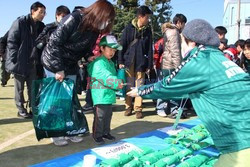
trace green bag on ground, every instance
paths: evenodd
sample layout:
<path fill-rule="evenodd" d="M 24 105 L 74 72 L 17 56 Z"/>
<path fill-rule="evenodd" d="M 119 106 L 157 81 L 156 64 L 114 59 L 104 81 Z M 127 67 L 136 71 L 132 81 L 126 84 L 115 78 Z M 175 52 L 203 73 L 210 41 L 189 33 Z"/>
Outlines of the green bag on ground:
<path fill-rule="evenodd" d="M 126 73 L 125 68 L 120 68 L 122 69 L 118 69 L 117 74 L 117 78 L 122 80 L 124 84 L 125 82 L 126 84 Z M 116 95 L 120 97 L 125 97 L 126 93 L 126 87 L 125 85 L 122 89 L 116 92 Z"/>
<path fill-rule="evenodd" d="M 87 121 L 85 115 L 81 111 L 81 106 L 78 99 L 77 95 L 74 89 L 74 84 L 73 80 L 67 79 L 62 82 L 57 81 L 54 77 L 49 78 L 45 78 L 41 80 L 37 80 L 33 81 L 32 88 L 32 95 L 31 102 L 33 114 L 33 122 L 36 133 L 37 140 L 44 138 L 64 136 L 74 136 L 80 134 L 84 134 L 89 132 Z"/>
<path fill-rule="evenodd" d="M 196 155 L 184 161 L 180 164 L 176 167 L 198 167 L 202 164 L 209 159 L 209 157 L 205 155 L 201 154 L 200 155 Z"/>
<path fill-rule="evenodd" d="M 168 156 L 159 160 L 151 166 L 160 167 L 164 167 L 176 164 L 178 163 L 180 159 L 179 158 L 177 155 L 170 155 L 172 156 Z"/>

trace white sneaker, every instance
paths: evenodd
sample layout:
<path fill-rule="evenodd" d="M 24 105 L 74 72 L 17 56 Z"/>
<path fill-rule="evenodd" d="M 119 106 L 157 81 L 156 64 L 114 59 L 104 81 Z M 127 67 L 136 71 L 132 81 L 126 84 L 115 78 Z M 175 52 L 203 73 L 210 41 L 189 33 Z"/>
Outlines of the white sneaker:
<path fill-rule="evenodd" d="M 78 143 L 82 141 L 83 141 L 83 137 L 77 136 L 73 136 L 69 137 L 65 137 L 66 140 L 70 140 L 71 142 Z"/>
<path fill-rule="evenodd" d="M 157 110 L 157 114 L 162 117 L 166 117 L 167 115 L 164 110 Z"/>
<path fill-rule="evenodd" d="M 68 143 L 65 139 L 64 137 L 54 137 L 50 139 L 52 140 L 52 142 L 57 146 L 64 146 L 68 144 Z"/>

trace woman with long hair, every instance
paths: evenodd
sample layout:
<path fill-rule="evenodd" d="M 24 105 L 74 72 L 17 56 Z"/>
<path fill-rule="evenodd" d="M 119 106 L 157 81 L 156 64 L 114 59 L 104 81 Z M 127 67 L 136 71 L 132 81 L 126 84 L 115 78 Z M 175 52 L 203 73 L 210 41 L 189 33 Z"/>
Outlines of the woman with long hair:
<path fill-rule="evenodd" d="M 76 80 L 76 75 L 78 71 L 78 61 L 84 57 L 86 60 L 90 60 L 91 56 L 93 55 L 92 50 L 100 33 L 109 33 L 112 28 L 115 16 L 115 12 L 114 8 L 112 4 L 106 0 L 98 0 L 90 6 L 86 8 L 81 9 L 68 15 L 64 17 L 55 31 L 51 35 L 48 43 L 43 51 L 42 58 L 42 62 L 45 71 L 46 77 L 53 77 L 62 82 L 64 78 L 68 78 Z M 52 138 L 55 145 L 64 145 L 68 144 L 67 140 L 63 137 Z M 68 138 L 74 142 L 79 142 L 83 139 L 75 135 L 75 137 Z"/>

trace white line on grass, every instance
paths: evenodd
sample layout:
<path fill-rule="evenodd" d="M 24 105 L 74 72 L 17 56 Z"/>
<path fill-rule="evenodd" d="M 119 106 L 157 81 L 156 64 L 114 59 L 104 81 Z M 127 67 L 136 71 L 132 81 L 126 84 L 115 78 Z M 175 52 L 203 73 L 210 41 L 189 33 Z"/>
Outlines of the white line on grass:
<path fill-rule="evenodd" d="M 9 140 L 1 144 L 0 145 L 0 150 L 1 150 L 7 147 L 20 140 L 34 133 L 35 133 L 34 129 L 31 130 L 17 136 L 16 137 Z"/>

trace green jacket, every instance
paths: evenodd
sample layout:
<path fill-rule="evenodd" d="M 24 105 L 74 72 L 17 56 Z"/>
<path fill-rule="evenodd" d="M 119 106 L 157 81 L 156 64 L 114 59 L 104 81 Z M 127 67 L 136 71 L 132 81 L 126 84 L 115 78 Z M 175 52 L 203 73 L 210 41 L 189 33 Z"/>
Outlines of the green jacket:
<path fill-rule="evenodd" d="M 167 99 L 180 98 L 178 99 L 189 97 L 198 116 L 211 134 L 217 149 L 223 153 L 228 153 L 238 151 L 243 149 L 250 148 L 250 78 L 248 74 L 244 72 L 241 68 L 231 61 L 224 57 L 222 53 L 216 48 L 205 46 L 207 47 L 200 49 L 196 57 L 194 55 L 198 48 L 194 48 L 188 56 L 189 56 L 186 61 L 184 60 L 180 66 L 169 76 L 157 83 L 150 85 L 146 85 L 139 88 L 139 94 L 144 98 L 154 98 Z"/>
<path fill-rule="evenodd" d="M 90 87 L 92 95 L 92 97 L 94 105 L 101 104 L 112 104 L 116 102 L 116 96 L 115 91 L 120 88 L 118 88 L 118 84 L 122 82 L 123 81 L 117 78 L 116 70 L 114 64 L 111 60 L 109 60 L 104 56 L 100 56 L 88 65 L 87 69 L 89 74 L 91 78 Z"/>

